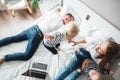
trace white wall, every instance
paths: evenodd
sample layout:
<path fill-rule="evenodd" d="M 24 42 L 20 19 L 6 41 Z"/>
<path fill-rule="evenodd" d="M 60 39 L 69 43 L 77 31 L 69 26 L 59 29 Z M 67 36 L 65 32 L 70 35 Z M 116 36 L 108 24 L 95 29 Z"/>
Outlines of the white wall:
<path fill-rule="evenodd" d="M 120 0 L 79 0 L 81 1 L 87 5 L 89 7 L 95 11 L 99 14 L 106 19 L 120 30 L 120 21 L 119 23 L 120 19 Z"/>

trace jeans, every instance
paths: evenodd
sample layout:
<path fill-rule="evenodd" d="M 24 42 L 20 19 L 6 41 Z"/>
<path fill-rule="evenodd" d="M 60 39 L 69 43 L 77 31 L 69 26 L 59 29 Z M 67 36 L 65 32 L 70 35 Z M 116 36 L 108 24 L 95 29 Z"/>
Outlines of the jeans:
<path fill-rule="evenodd" d="M 78 56 L 73 57 L 72 61 L 59 73 L 55 79 L 56 80 L 76 80 L 76 78 L 81 74 L 77 72 L 77 69 L 82 66 L 82 62 L 85 60 L 83 59 L 90 58 L 92 57 L 90 56 L 89 52 L 82 48 L 82 49 L 79 50 L 79 52 L 77 51 L 74 53 L 79 54 L 79 59 Z"/>
<path fill-rule="evenodd" d="M 21 53 L 23 52 L 19 52 L 11 54 L 5 55 L 5 61 L 20 60 L 29 60 L 33 55 L 37 49 L 41 41 L 42 39 L 43 41 L 43 35 L 41 31 L 37 25 L 33 25 L 33 26 L 29 28 L 26 30 L 25 30 L 17 35 L 5 38 L 1 40 L 0 41 L 0 47 L 14 42 L 18 42 L 26 40 L 28 40 L 28 44 L 25 52 Z M 40 32 L 42 35 L 41 37 L 39 34 Z"/>

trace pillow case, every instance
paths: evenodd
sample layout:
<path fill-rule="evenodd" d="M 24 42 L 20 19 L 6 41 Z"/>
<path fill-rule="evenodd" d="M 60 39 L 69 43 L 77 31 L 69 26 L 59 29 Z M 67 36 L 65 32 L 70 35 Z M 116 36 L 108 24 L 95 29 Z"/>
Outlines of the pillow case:
<path fill-rule="evenodd" d="M 74 39 L 77 40 L 75 39 L 79 40 L 81 38 L 91 37 L 101 41 L 113 40 L 111 36 L 106 33 L 106 31 L 98 29 L 93 25 L 93 26 L 89 24 L 89 22 L 85 20 L 82 20 L 81 24 L 79 28 L 80 28 L 80 31 L 78 35 L 75 37 L 78 37 Z"/>
<path fill-rule="evenodd" d="M 79 27 L 81 22 L 82 21 L 78 14 L 76 12 L 72 7 L 68 6 L 63 6 L 61 9 L 60 15 L 63 17 L 64 16 L 68 13 L 72 14 L 75 20 L 75 22 Z"/>

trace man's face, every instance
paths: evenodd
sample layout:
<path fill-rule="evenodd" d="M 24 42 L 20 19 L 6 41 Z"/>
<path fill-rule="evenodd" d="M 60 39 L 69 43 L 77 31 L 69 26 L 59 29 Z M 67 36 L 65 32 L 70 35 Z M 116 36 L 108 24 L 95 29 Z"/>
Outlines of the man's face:
<path fill-rule="evenodd" d="M 73 21 L 73 17 L 69 16 L 70 15 L 65 15 L 63 18 L 63 20 L 64 24 L 69 23 L 67 22 Z"/>

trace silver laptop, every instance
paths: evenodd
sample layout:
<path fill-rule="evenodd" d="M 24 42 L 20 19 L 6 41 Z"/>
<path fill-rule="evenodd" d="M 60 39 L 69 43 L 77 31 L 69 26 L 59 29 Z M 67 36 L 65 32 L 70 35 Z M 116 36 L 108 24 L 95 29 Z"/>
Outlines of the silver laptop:
<path fill-rule="evenodd" d="M 42 60 L 36 60 L 32 62 L 29 69 L 24 73 L 22 75 L 33 77 L 38 78 L 45 79 L 48 73 L 47 74 L 48 68 L 47 70 L 48 65 L 47 61 L 46 63 L 44 59 L 44 62 L 42 57 Z"/>

